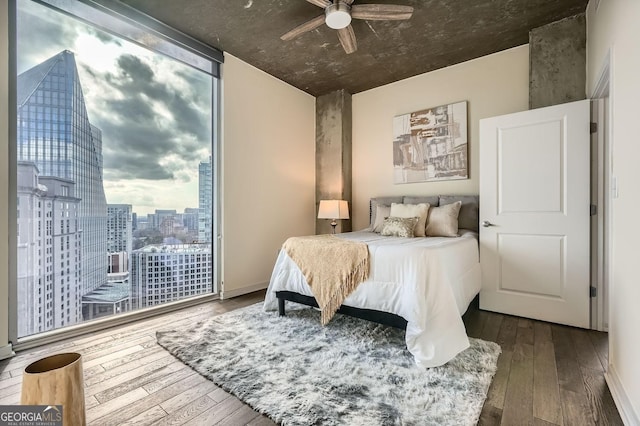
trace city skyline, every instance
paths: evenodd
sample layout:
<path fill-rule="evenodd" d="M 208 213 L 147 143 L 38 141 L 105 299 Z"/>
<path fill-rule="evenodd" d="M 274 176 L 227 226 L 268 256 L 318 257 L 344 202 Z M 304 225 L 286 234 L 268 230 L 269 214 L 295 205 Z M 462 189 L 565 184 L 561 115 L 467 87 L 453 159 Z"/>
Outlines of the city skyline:
<path fill-rule="evenodd" d="M 108 204 L 132 204 L 134 211 L 141 215 L 147 215 L 157 209 L 184 209 L 198 206 L 198 164 L 211 155 L 211 116 L 212 78 L 183 64 L 91 27 L 79 21 L 32 2 L 21 2 L 18 11 L 18 75 L 66 49 L 73 52 L 77 62 L 79 74 L 90 122 L 102 130 L 104 166 L 104 187 Z"/>
<path fill-rule="evenodd" d="M 19 322 L 19 337 L 76 324 L 80 322 L 180 298 L 211 291 L 212 263 L 211 244 L 198 239 L 198 221 L 203 204 L 211 206 L 211 171 L 203 180 L 202 165 L 207 157 L 210 165 L 211 130 L 192 95 L 200 96 L 199 87 L 176 62 L 126 43 L 26 0 L 18 6 L 17 142 L 18 178 L 18 303 L 27 314 Z M 144 256 L 138 253 L 160 243 L 190 251 L 184 243 L 197 243 L 188 271 L 184 268 L 185 252 L 172 261 L 166 256 Z M 158 274 L 146 274 L 147 262 L 136 262 L 135 291 L 130 280 L 130 261 L 133 257 L 160 263 L 162 283 L 158 284 Z M 134 210 L 142 216 L 158 216 L 147 232 L 134 235 Z M 108 44 L 117 45 L 119 54 L 105 57 L 100 48 Z M 152 297 L 152 303 L 140 303 L 139 297 Z M 179 77 L 162 77 L 168 70 Z M 183 268 L 190 280 L 179 278 Z M 157 295 L 171 288 L 171 294 Z"/>

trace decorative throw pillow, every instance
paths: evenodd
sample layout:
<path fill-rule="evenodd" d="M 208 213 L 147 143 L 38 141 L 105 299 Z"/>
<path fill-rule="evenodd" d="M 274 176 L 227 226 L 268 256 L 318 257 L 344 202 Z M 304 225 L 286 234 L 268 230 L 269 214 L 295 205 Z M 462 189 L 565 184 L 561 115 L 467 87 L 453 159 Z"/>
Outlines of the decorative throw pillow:
<path fill-rule="evenodd" d="M 387 205 L 377 205 L 375 215 L 375 222 L 372 227 L 372 232 L 380 233 L 385 219 L 390 216 L 390 212 L 391 206 Z"/>
<path fill-rule="evenodd" d="M 450 204 L 456 201 L 460 201 L 462 202 L 458 218 L 458 224 L 459 228 L 469 229 L 478 232 L 479 230 L 479 195 L 441 195 L 439 198 L 439 206 Z"/>
<path fill-rule="evenodd" d="M 426 235 L 431 236 L 456 237 L 458 232 L 458 217 L 462 201 L 456 201 L 456 202 L 442 206 L 430 208 L 426 228 Z"/>
<path fill-rule="evenodd" d="M 414 236 L 414 230 L 415 226 L 418 221 L 418 217 L 410 218 L 389 217 L 384 220 L 381 232 L 379 233 L 383 236 L 391 236 L 413 238 Z"/>
<path fill-rule="evenodd" d="M 425 237 L 425 228 L 430 205 L 428 203 L 414 204 L 405 204 L 391 203 L 390 216 L 393 217 L 408 218 L 417 217 L 418 221 L 415 226 L 414 231 L 414 235 L 417 237 Z"/>

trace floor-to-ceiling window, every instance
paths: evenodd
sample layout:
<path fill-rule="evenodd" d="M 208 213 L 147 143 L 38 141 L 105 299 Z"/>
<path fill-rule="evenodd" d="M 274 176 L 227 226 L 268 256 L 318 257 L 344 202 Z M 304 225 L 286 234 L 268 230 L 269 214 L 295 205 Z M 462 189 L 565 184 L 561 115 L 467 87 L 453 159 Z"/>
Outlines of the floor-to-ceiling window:
<path fill-rule="evenodd" d="M 16 118 L 15 159 L 17 226 L 15 309 L 17 339 L 85 322 L 216 292 L 217 278 L 217 219 L 217 123 L 220 53 L 149 19 L 152 28 L 136 20 L 136 12 L 113 2 L 50 0 L 15 0 L 15 70 Z"/>

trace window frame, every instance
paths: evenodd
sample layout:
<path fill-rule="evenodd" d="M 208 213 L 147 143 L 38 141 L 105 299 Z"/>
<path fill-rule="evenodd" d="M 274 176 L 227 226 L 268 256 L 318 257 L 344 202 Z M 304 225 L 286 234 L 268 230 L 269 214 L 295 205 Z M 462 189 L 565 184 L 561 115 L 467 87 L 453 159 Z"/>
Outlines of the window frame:
<path fill-rule="evenodd" d="M 22 350 L 107 328 L 181 309 L 218 298 L 221 287 L 221 224 L 220 158 L 221 146 L 221 70 L 224 59 L 223 52 L 197 40 L 125 4 L 112 0 L 8 0 L 9 18 L 8 33 L 9 47 L 8 74 L 9 166 L 8 170 L 9 196 L 8 204 L 9 234 L 9 251 L 8 266 L 9 284 L 8 288 L 9 340 L 14 350 Z M 18 338 L 17 267 L 18 262 L 16 249 L 18 233 L 17 216 L 17 20 L 18 1 L 31 1 L 78 19 L 90 25 L 171 58 L 210 75 L 212 79 L 211 129 L 212 207 L 211 215 L 212 235 L 211 247 L 212 253 L 212 292 L 168 303 L 92 320 L 87 320 L 71 326 Z M 78 16 L 67 11 L 79 6 L 99 14 L 105 14 L 137 30 L 134 34 L 125 34 L 106 27 L 104 21 L 92 22 L 89 16 Z M 143 43 L 134 36 L 149 35 L 161 40 L 164 50 L 153 48 Z M 171 45 L 175 45 L 189 52 L 192 58 L 178 57 L 171 54 Z M 211 65 L 210 69 L 193 59 L 194 55 Z"/>

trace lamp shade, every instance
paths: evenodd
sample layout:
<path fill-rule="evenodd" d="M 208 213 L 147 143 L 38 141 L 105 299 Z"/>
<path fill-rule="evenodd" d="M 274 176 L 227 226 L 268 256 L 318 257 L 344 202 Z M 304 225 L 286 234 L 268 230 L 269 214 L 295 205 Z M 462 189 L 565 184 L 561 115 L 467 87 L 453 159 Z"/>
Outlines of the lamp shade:
<path fill-rule="evenodd" d="M 318 216 L 319 219 L 349 219 L 348 202 L 343 200 L 321 200 L 319 205 Z"/>

